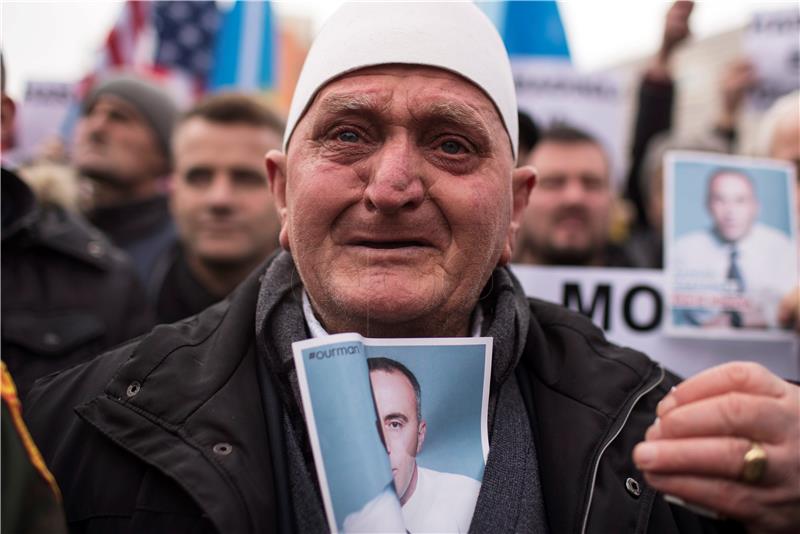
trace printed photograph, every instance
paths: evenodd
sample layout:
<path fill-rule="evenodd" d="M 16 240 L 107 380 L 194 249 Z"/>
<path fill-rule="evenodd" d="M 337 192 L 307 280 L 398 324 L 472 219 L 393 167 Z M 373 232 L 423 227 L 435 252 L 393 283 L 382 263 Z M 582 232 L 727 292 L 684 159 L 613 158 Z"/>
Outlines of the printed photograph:
<path fill-rule="evenodd" d="M 395 340 L 387 339 L 373 340 L 350 335 L 343 335 L 305 342 L 304 348 L 295 348 L 295 360 L 317 469 L 332 530 L 347 532 L 467 532 L 477 499 L 488 452 L 487 416 L 491 341 L 484 338 Z"/>
<path fill-rule="evenodd" d="M 671 152 L 665 157 L 667 237 L 664 251 L 667 280 L 668 332 L 674 335 L 704 336 L 785 337 L 778 324 L 778 306 L 782 298 L 798 286 L 797 264 L 798 252 L 794 191 L 794 170 L 790 165 L 775 161 L 687 152 Z"/>

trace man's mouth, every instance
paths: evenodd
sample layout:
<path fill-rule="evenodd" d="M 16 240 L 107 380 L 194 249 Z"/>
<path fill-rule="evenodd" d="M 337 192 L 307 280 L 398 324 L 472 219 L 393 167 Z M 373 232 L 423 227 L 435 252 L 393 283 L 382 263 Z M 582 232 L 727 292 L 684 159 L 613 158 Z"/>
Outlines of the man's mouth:
<path fill-rule="evenodd" d="M 416 247 L 427 247 L 431 244 L 418 240 L 407 240 L 385 241 L 361 240 L 350 243 L 354 246 L 357 246 L 385 250 L 398 249 Z"/>

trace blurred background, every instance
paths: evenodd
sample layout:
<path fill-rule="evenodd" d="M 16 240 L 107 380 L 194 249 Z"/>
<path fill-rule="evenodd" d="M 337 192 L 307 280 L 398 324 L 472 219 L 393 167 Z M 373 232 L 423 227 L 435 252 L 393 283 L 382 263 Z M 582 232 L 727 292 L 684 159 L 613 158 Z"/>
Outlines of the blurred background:
<path fill-rule="evenodd" d="M 29 84 L 42 82 L 77 83 L 97 68 L 115 23 L 124 33 L 126 2 L 100 1 L 4 1 L 0 5 L 2 28 L 0 41 L 7 65 L 6 92 L 24 108 Z M 534 2 L 537 11 L 556 18 L 534 20 L 514 19 L 515 31 L 525 39 L 540 42 L 564 32 L 568 52 L 557 56 L 570 62 L 577 72 L 591 74 L 613 74 L 621 87 L 619 119 L 624 125 L 631 121 L 636 74 L 660 46 L 665 14 L 672 3 L 664 1 L 607 0 L 602 2 L 573 0 L 566 2 Z M 799 9 L 793 1 L 754 2 L 737 0 L 709 0 L 697 3 L 691 18 L 691 36 L 675 56 L 674 77 L 680 89 L 675 107 L 675 125 L 679 132 L 688 133 L 702 129 L 710 122 L 718 106 L 719 92 L 715 88 L 722 68 L 733 59 L 747 53 L 745 39 L 756 14 Z M 246 2 L 244 7 L 253 8 L 256 3 L 270 12 L 259 31 L 271 33 L 271 74 L 250 88 L 262 90 L 277 107 L 285 109 L 305 52 L 314 35 L 326 18 L 341 3 L 336 1 L 282 1 L 269 3 Z M 136 39 L 136 46 L 122 62 L 143 66 L 152 63 L 155 36 L 149 31 Z M 34 126 L 22 110 L 19 128 L 36 128 L 39 133 L 21 136 L 24 145 L 40 141 L 39 137 L 53 128 L 41 124 Z M 503 11 L 509 8 L 502 2 L 480 4 L 499 26 L 505 24 Z M 237 6 L 237 1 L 212 2 L 219 13 L 218 29 Z M 551 52 L 523 46 L 509 47 L 513 55 L 546 57 Z M 753 120 L 752 114 L 744 112 L 739 134 L 746 140 L 750 132 L 748 126 Z M 615 144 L 626 147 L 629 128 L 620 124 Z M 142 2 L 150 7 L 177 2 Z M 246 18 L 252 22 L 257 15 L 250 14 Z M 544 3 L 557 7 L 551 11 Z"/>

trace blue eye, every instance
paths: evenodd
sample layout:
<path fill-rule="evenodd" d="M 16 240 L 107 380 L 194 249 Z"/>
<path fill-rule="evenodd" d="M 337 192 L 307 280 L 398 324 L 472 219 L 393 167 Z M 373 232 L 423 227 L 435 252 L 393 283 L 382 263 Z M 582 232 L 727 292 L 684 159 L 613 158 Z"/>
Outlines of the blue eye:
<path fill-rule="evenodd" d="M 352 131 L 344 131 L 337 134 L 337 139 L 342 142 L 351 143 L 357 142 L 359 139 L 359 135 Z"/>
<path fill-rule="evenodd" d="M 454 141 L 446 141 L 441 144 L 441 148 L 445 153 L 450 154 L 457 154 L 461 152 L 463 148 L 461 144 Z"/>

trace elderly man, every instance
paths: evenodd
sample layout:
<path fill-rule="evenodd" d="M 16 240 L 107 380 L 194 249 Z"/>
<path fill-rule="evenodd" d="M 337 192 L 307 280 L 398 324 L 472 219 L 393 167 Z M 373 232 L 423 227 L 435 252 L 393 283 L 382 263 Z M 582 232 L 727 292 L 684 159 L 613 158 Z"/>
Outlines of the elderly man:
<path fill-rule="evenodd" d="M 90 179 L 92 184 L 92 209 L 88 215 L 92 223 L 105 233 L 114 243 L 130 255 L 140 279 L 144 284 L 149 279 L 156 259 L 175 240 L 175 230 L 168 209 L 165 191 L 165 180 L 171 169 L 170 142 L 171 131 L 178 114 L 177 109 L 169 94 L 152 82 L 132 75 L 119 74 L 102 81 L 91 91 L 82 104 L 82 115 L 76 126 L 73 159 L 78 171 Z"/>
<path fill-rule="evenodd" d="M 280 243 L 286 250 L 237 288 L 232 297 L 186 323 L 158 328 L 150 335 L 39 385 L 28 401 L 32 430 L 64 491 L 68 519 L 76 530 L 202 532 L 327 531 L 302 409 L 290 344 L 324 328 L 329 333 L 352 331 L 371 336 L 465 336 L 477 331 L 494 338 L 488 417 L 490 451 L 470 527 L 473 532 L 691 532 L 712 524 L 658 497 L 657 489 L 737 518 L 753 529 L 797 527 L 798 390 L 760 368 L 740 364 L 712 371 L 670 390 L 673 380 L 642 354 L 608 344 L 588 320 L 554 305 L 527 299 L 506 267 L 535 173 L 531 167 L 514 168 L 517 138 L 514 84 L 502 41 L 486 17 L 471 3 L 350 4 L 339 9 L 317 38 L 298 81 L 282 151 L 269 152 L 266 163 L 282 224 Z M 660 419 L 635 452 L 636 466 L 630 454 L 653 420 L 658 400 Z M 67 416 L 75 405 L 78 418 Z"/>
<path fill-rule="evenodd" d="M 197 313 L 226 296 L 278 247 L 279 220 L 270 191 L 263 159 L 268 150 L 280 147 L 284 123 L 271 111 L 245 95 L 223 94 L 210 97 L 185 114 L 176 127 L 172 146 L 175 166 L 171 181 L 170 206 L 178 231 L 179 241 L 158 260 L 147 289 L 156 305 L 158 322 L 172 322 Z"/>
<path fill-rule="evenodd" d="M 557 124 L 543 132 L 526 161 L 538 171 L 537 186 L 531 194 L 521 227 L 519 245 L 514 258 L 514 262 L 539 265 L 564 265 L 626 267 L 631 264 L 622 248 L 611 243 L 609 234 L 613 199 L 608 156 L 599 142 L 586 132 L 563 124 Z"/>

